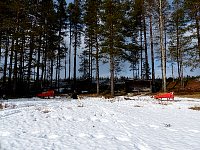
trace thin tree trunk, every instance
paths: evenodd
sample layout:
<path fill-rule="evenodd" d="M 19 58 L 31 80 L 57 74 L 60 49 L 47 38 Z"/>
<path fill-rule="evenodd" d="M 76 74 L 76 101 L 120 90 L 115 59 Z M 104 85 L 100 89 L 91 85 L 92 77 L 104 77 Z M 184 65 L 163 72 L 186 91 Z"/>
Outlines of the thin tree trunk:
<path fill-rule="evenodd" d="M 73 82 L 74 86 L 73 84 L 74 88 L 75 91 L 76 89 L 76 62 L 77 48 L 77 37 L 78 39 L 77 35 L 78 37 L 77 33 L 78 35 L 77 31 L 77 27 L 75 27 L 75 36 L 74 49 L 74 73 Z"/>
<path fill-rule="evenodd" d="M 183 54 L 181 49 L 180 52 L 180 76 L 181 88 L 184 88 L 183 75 Z"/>
<path fill-rule="evenodd" d="M 181 73 L 180 68 L 180 54 L 179 41 L 179 32 L 178 21 L 177 19 L 176 30 L 176 38 L 177 42 L 176 47 L 177 57 L 176 55 L 177 61 L 178 75 L 179 81 L 181 77 L 181 75 L 180 71 Z"/>
<path fill-rule="evenodd" d="M 91 77 L 91 46 L 92 48 L 91 39 L 91 35 L 89 38 L 89 42 L 88 46 L 89 50 L 88 60 L 89 60 L 88 68 L 86 70 L 88 70 L 89 74 L 90 75 L 88 76 L 90 81 Z M 87 57 L 87 56 L 86 55 L 86 57 Z M 86 72 L 87 72 L 88 71 L 86 71 Z"/>
<path fill-rule="evenodd" d="M 111 97 L 114 97 L 114 79 L 115 75 L 114 77 L 115 65 L 114 59 L 113 44 L 113 37 L 112 39 L 113 35 L 113 25 L 111 22 L 110 33 L 110 78 L 111 82 L 110 80 L 111 88 Z"/>
<path fill-rule="evenodd" d="M 48 45 L 48 40 L 46 36 L 46 44 L 45 42 L 46 45 L 44 51 L 44 57 L 43 68 L 44 66 L 43 71 L 43 78 L 44 82 L 46 82 L 47 76 L 48 75 L 47 70 L 47 60 L 48 62 L 47 57 L 47 51 L 49 46 Z"/>
<path fill-rule="evenodd" d="M 58 83 L 57 88 L 58 86 L 58 91 L 60 91 L 60 75 L 61 63 L 60 64 L 61 60 L 60 54 L 59 52 L 58 61 Z"/>
<path fill-rule="evenodd" d="M 160 42 L 161 54 L 161 58 L 162 74 L 162 78 L 163 84 L 162 82 L 163 88 L 163 92 L 166 92 L 166 73 L 165 58 L 165 50 L 163 44 L 163 22 L 162 7 L 162 0 L 160 0 L 159 7 L 160 5 L 159 9 L 160 13 L 159 11 L 159 20 L 160 36 Z"/>
<path fill-rule="evenodd" d="M 19 74 L 20 78 L 19 76 L 20 80 L 21 85 L 23 82 L 23 74 L 24 70 L 23 69 L 24 55 L 25 39 L 25 35 L 23 35 L 22 40 L 21 46 L 22 48 L 20 50 L 20 61 L 19 70 Z"/>
<path fill-rule="evenodd" d="M 30 92 L 30 87 L 31 73 L 32 66 L 33 54 L 33 50 L 34 50 L 33 46 L 34 40 L 33 42 L 33 37 L 31 34 L 30 39 L 30 49 L 29 56 L 28 67 L 28 71 L 27 75 L 28 73 L 27 77 L 28 87 L 28 92 Z"/>
<path fill-rule="evenodd" d="M 41 57 L 40 59 L 41 55 L 41 41 L 42 43 L 41 39 L 42 41 L 41 36 L 40 34 L 39 39 L 39 45 L 38 49 L 37 62 L 37 70 L 36 81 L 38 85 L 38 89 L 39 87 L 39 78 L 40 72 L 39 74 L 40 66 L 40 61 Z"/>
<path fill-rule="evenodd" d="M 150 41 L 151 55 L 152 70 L 152 92 L 155 92 L 155 71 L 154 66 L 155 68 L 154 63 L 154 54 L 153 39 L 153 35 L 152 20 L 152 15 L 150 15 Z"/>
<path fill-rule="evenodd" d="M 11 81 L 12 81 L 13 51 L 14 51 L 14 37 L 12 37 L 12 44 L 11 44 L 11 54 L 10 54 L 10 61 L 9 61 L 10 62 L 10 65 L 9 65 L 9 77 L 8 77 L 9 88 L 11 88 Z M 10 90 L 11 90 L 11 89 Z"/>
<path fill-rule="evenodd" d="M 141 67 L 140 65 L 141 69 L 141 79 L 143 79 L 143 73 L 142 75 L 143 71 L 143 49 L 142 42 L 143 44 L 142 37 L 142 28 L 140 28 L 140 44 L 141 50 L 140 54 L 141 56 L 140 55 L 141 62 L 140 63 Z"/>
<path fill-rule="evenodd" d="M 44 79 L 44 71 L 45 59 L 46 55 L 45 57 L 45 51 L 43 47 L 42 51 L 43 59 L 42 58 L 42 62 L 41 66 L 42 64 L 41 71 L 41 76 L 40 79 L 42 83 Z"/>
<path fill-rule="evenodd" d="M 144 30 L 144 41 L 145 55 L 145 77 L 147 81 L 149 79 L 148 70 L 148 58 L 147 45 L 146 29 L 146 21 L 145 16 L 143 16 L 143 20 Z"/>
<path fill-rule="evenodd" d="M 97 86 L 96 84 L 97 92 L 97 96 L 98 96 L 100 92 L 99 85 L 99 48 L 97 34 L 96 37 L 96 78 Z"/>
<path fill-rule="evenodd" d="M 90 54 L 90 80 L 92 83 L 92 79 L 93 73 L 92 74 L 93 67 L 92 56 L 93 58 L 92 53 L 92 47 L 93 45 L 92 38 L 91 36 L 91 41 Z"/>
<path fill-rule="evenodd" d="M 6 44 L 5 42 L 6 45 L 4 59 L 5 57 L 4 61 L 4 65 L 3 76 L 3 87 L 4 87 L 6 83 L 6 79 L 7 65 L 8 54 L 9 48 L 8 49 L 9 45 L 9 36 L 6 36 Z M 4 92 L 5 92 L 5 91 L 4 90 Z"/>
<path fill-rule="evenodd" d="M 173 83 L 174 81 L 174 68 L 173 63 L 171 64 L 172 68 L 172 73 Z"/>
<path fill-rule="evenodd" d="M 70 23 L 70 39 L 69 52 L 69 82 L 71 78 L 71 50 L 72 40 L 71 31 L 72 33 L 71 28 L 71 20 Z M 70 17 L 71 17 L 71 16 L 70 15 Z"/>
<path fill-rule="evenodd" d="M 167 30 L 164 24 L 164 31 L 165 39 L 164 37 L 165 41 L 164 39 L 165 43 L 164 41 L 165 45 L 164 43 L 165 47 L 165 68 L 167 65 L 167 31 L 165 30 Z M 165 71 L 166 72 L 166 68 Z M 165 23 L 165 20 L 164 21 Z M 166 74 L 167 73 L 165 73 L 165 74 Z"/>
<path fill-rule="evenodd" d="M 113 53 L 111 49 L 110 60 L 110 71 L 111 85 L 111 97 L 114 97 L 114 57 L 112 53 Z"/>
<path fill-rule="evenodd" d="M 50 62 L 50 86 L 52 89 L 53 85 L 53 59 L 51 59 Z M 58 90 L 59 92 L 59 88 L 58 86 Z M 58 83 L 59 85 L 59 82 Z"/>
<path fill-rule="evenodd" d="M 67 78 L 67 48 L 65 46 L 65 81 Z"/>
<path fill-rule="evenodd" d="M 13 88 L 14 96 L 16 96 L 17 92 L 17 72 L 18 74 L 17 65 L 17 59 L 18 51 L 17 53 L 18 43 L 18 37 L 16 40 L 16 46 L 14 50 L 15 53 L 13 54 L 15 54 L 14 59 L 14 70 L 13 83 Z"/>

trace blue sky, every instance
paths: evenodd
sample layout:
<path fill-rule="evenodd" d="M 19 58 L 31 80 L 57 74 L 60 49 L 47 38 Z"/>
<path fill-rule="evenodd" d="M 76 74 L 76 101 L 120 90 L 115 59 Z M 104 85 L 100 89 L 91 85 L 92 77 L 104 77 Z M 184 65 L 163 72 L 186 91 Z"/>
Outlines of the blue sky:
<path fill-rule="evenodd" d="M 111 76 L 110 75 L 109 70 L 109 65 L 107 64 L 100 64 L 100 76 L 107 77 Z M 124 66 L 123 67 L 121 72 L 120 73 L 121 76 L 127 76 L 132 77 L 132 73 L 129 68 L 130 64 L 126 63 L 122 65 Z M 190 71 L 190 68 L 184 68 L 184 76 L 188 76 L 187 75 L 191 76 L 195 76 L 200 75 L 200 68 L 193 70 L 195 71 Z M 162 75 L 160 66 L 160 62 L 159 60 L 155 60 L 155 77 L 157 78 L 161 78 Z M 167 72 L 167 77 L 172 77 L 172 69 L 171 64 L 167 63 L 167 69 L 166 74 Z M 175 63 L 174 68 L 174 76 L 177 77 L 177 67 Z M 74 2 L 74 0 L 65 0 L 68 2 L 66 3 Z M 81 46 L 80 50 L 84 49 L 84 44 L 82 44 L 82 48 Z M 150 51 L 149 53 L 149 61 L 150 59 Z M 78 65 L 79 63 L 79 59 L 77 63 Z M 72 74 L 71 76 L 73 76 L 73 71 Z M 78 66 L 77 69 L 78 71 Z M 151 63 L 150 61 L 149 63 Z M 73 48 L 72 49 L 73 51 Z M 79 76 L 79 73 L 78 74 Z"/>

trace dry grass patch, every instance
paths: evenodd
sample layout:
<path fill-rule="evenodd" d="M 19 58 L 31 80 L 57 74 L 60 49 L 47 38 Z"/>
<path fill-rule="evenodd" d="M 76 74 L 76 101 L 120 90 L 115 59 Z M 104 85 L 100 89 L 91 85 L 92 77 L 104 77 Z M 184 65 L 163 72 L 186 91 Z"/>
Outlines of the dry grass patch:
<path fill-rule="evenodd" d="M 0 103 L 0 109 L 3 109 L 4 107 L 2 103 Z"/>
<path fill-rule="evenodd" d="M 191 94 L 181 95 L 177 95 L 184 98 L 195 98 L 199 99 L 200 97 L 200 93 L 193 93 Z"/>
<path fill-rule="evenodd" d="M 194 107 L 189 107 L 189 109 L 200 111 L 200 106 L 192 106 Z"/>
<path fill-rule="evenodd" d="M 13 104 L 8 104 L 0 103 L 0 109 L 7 109 L 5 108 L 11 109 L 15 109 L 17 106 Z"/>
<path fill-rule="evenodd" d="M 138 105 L 134 105 L 134 107 L 144 107 L 139 105 Z"/>
<path fill-rule="evenodd" d="M 42 110 L 43 113 L 47 113 L 52 112 L 50 110 L 46 109 Z"/>
<path fill-rule="evenodd" d="M 34 109 L 43 113 L 48 113 L 52 111 L 48 108 L 44 108 L 38 107 L 39 108 Z"/>

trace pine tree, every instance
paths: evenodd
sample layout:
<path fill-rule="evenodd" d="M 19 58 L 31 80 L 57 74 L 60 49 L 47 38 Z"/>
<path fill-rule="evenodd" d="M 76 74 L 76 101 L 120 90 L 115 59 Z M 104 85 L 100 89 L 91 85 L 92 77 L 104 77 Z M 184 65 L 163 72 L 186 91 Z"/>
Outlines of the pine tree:
<path fill-rule="evenodd" d="M 123 33 L 126 39 L 126 49 L 127 50 L 123 51 L 123 58 L 131 64 L 130 67 L 133 73 L 133 78 L 139 78 L 139 56 L 140 48 L 138 42 L 138 37 L 139 29 L 138 31 L 140 24 L 138 18 L 138 14 L 137 3 L 134 1 L 126 1 L 125 6 L 126 15 L 123 25 L 124 23 L 124 33 Z"/>
<path fill-rule="evenodd" d="M 101 45 L 102 47 L 102 52 L 106 54 L 108 54 L 109 58 L 110 70 L 110 77 L 111 95 L 113 98 L 114 94 L 114 80 L 115 74 L 114 76 L 115 69 L 115 65 L 117 58 L 121 56 L 125 41 L 122 30 L 123 28 L 122 24 L 124 19 L 123 3 L 117 0 L 116 1 L 110 0 L 105 0 L 103 1 L 102 10 L 102 34 L 103 40 Z"/>
<path fill-rule="evenodd" d="M 85 10 L 84 16 L 85 32 L 85 42 L 86 48 L 88 52 L 88 57 L 89 62 L 88 63 L 90 64 L 88 70 L 89 68 L 89 78 L 92 78 L 93 64 L 93 59 L 95 59 L 96 67 L 96 72 L 97 90 L 97 96 L 99 93 L 99 48 L 100 28 L 100 7 L 101 1 L 99 0 L 90 0 L 86 1 L 84 6 Z"/>
<path fill-rule="evenodd" d="M 176 0 L 172 3 L 174 9 L 171 16 L 170 27 L 169 34 L 170 32 L 170 43 L 169 48 L 172 59 L 173 60 L 177 62 L 178 74 L 179 79 L 181 82 L 181 86 L 183 87 L 183 81 L 184 59 L 186 62 L 187 58 L 183 55 L 185 55 L 186 49 L 188 49 L 189 44 L 191 41 L 186 35 L 185 37 L 186 32 L 186 28 L 187 22 L 186 22 L 184 10 L 183 5 L 183 1 L 181 0 Z"/>
<path fill-rule="evenodd" d="M 66 31 L 65 33 L 67 26 L 67 10 L 66 5 L 67 5 L 65 0 L 58 0 L 56 16 L 57 16 L 58 20 L 57 19 L 58 25 L 57 29 L 58 35 L 58 45 L 57 62 L 57 70 L 56 77 L 58 92 L 59 90 L 59 84 L 60 86 L 59 82 L 60 78 L 61 62 L 61 59 L 63 59 L 65 55 L 64 56 L 65 51 L 64 44 L 64 38 L 66 35 Z"/>
<path fill-rule="evenodd" d="M 155 67 L 154 58 L 155 60 L 154 55 L 154 46 L 153 37 L 154 39 L 153 34 L 153 23 L 154 7 L 155 1 L 153 0 L 146 0 L 146 3 L 147 15 L 149 18 L 149 27 L 150 41 L 151 57 L 151 71 L 152 77 L 151 75 L 152 81 L 152 92 L 155 92 Z"/>
<path fill-rule="evenodd" d="M 90 77 L 89 73 L 90 67 L 90 63 L 88 57 L 88 51 L 83 51 L 81 55 L 80 56 L 80 66 L 79 64 L 80 67 L 78 71 L 83 75 L 81 77 L 84 79 L 89 79 L 89 75 Z"/>
<path fill-rule="evenodd" d="M 166 50 L 164 44 L 164 25 L 165 27 L 164 23 L 166 23 L 165 19 L 167 18 L 166 15 L 166 13 L 168 9 L 168 2 L 165 0 L 156 0 L 155 3 L 155 9 L 154 7 L 155 13 L 155 17 L 157 20 L 159 28 L 159 41 L 160 51 L 161 57 L 160 55 L 161 60 L 161 64 L 162 80 L 162 89 L 165 93 L 167 89 L 166 88 Z"/>
<path fill-rule="evenodd" d="M 72 5 L 71 3 L 71 14 L 70 19 L 72 30 L 72 34 L 74 51 L 74 69 L 73 82 L 74 86 L 73 84 L 73 89 L 76 90 L 76 81 L 77 75 L 75 74 L 77 74 L 76 70 L 77 66 L 77 51 L 80 46 L 81 42 L 81 36 L 83 29 L 82 13 L 81 9 L 82 9 L 81 1 L 77 0 L 74 0 L 74 4 Z"/>
<path fill-rule="evenodd" d="M 196 41 L 198 42 L 193 42 L 191 46 L 191 50 L 187 52 L 190 57 L 190 58 L 191 61 L 186 62 L 189 64 L 187 65 L 193 68 L 191 69 L 195 68 L 199 68 L 200 66 L 200 1 L 198 0 L 184 0 L 184 10 L 186 17 L 188 21 L 188 25 L 187 28 L 189 33 L 191 33 L 190 35 L 190 39 L 191 37 L 192 41 Z"/>

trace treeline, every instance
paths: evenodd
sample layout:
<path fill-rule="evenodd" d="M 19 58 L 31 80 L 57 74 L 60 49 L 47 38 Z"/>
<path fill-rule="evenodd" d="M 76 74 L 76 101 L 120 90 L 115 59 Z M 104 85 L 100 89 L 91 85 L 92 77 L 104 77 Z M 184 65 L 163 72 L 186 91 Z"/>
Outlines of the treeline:
<path fill-rule="evenodd" d="M 171 4 L 166 0 L 88 0 L 83 1 L 76 0 L 72 3 L 62 0 L 5 0 L 0 2 L 0 38 L 1 86 L 1 92 L 15 96 L 20 95 L 29 94 L 32 90 L 33 84 L 35 90 L 39 90 L 47 86 L 51 88 L 55 87 L 59 89 L 61 76 L 61 72 L 64 72 L 64 79 L 73 80 L 73 89 L 76 90 L 77 66 L 79 65 L 79 71 L 83 78 L 88 79 L 96 78 L 96 90 L 99 95 L 99 80 L 100 76 L 99 72 L 100 68 L 99 62 L 108 63 L 110 67 L 110 86 L 111 96 L 114 96 L 114 83 L 116 74 L 122 70 L 124 62 L 128 62 L 133 74 L 133 78 L 140 79 L 151 79 L 153 86 L 155 81 L 155 59 L 161 60 L 161 65 L 163 85 L 163 90 L 166 91 L 166 64 L 170 63 L 172 67 L 172 75 L 174 70 L 174 66 L 177 66 L 177 70 L 180 80 L 183 80 L 184 67 L 199 68 L 200 60 L 200 37 L 199 33 L 200 13 L 200 4 L 199 0 L 174 0 Z M 82 61 L 77 65 L 77 56 Z M 86 47 L 81 47 L 82 43 Z"/>

